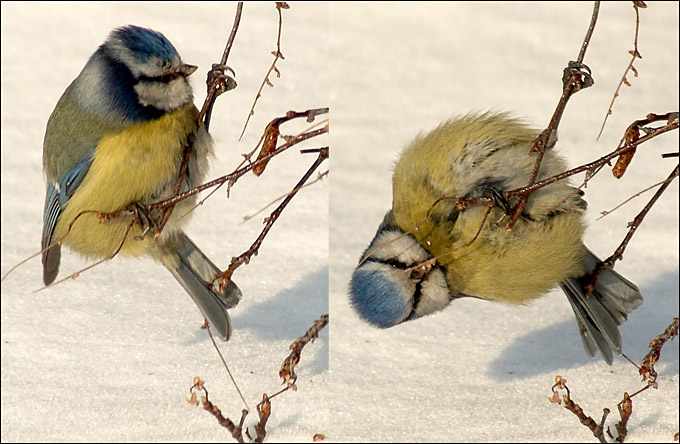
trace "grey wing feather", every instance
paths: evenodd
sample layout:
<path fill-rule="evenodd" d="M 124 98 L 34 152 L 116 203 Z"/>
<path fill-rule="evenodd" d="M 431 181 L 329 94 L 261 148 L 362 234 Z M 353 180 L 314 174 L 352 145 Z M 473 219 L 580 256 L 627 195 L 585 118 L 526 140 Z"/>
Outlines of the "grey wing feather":
<path fill-rule="evenodd" d="M 43 280 L 46 286 L 52 283 L 58 274 L 61 255 L 61 245 L 55 245 L 48 250 L 44 250 L 51 245 L 55 228 L 62 210 L 84 179 L 88 172 L 93 161 L 94 149 L 93 147 L 86 156 L 71 167 L 60 179 L 58 184 L 52 182 L 48 184 L 46 195 L 43 217 L 43 229 L 41 241 L 43 270 Z"/>
<path fill-rule="evenodd" d="M 622 348 L 621 337 L 618 326 L 623 324 L 627 319 L 627 315 L 643 303 L 643 299 L 637 286 L 613 270 L 605 270 L 599 276 L 594 290 L 590 297 L 586 297 L 584 288 L 599 261 L 593 253 L 586 248 L 583 263 L 586 274 L 582 277 L 566 279 L 560 286 L 568 298 L 576 317 L 584 347 L 589 356 L 594 356 L 597 350 L 601 351 L 606 362 L 612 365 L 614 353 L 620 354 Z"/>
<path fill-rule="evenodd" d="M 43 281 L 45 285 L 51 284 L 55 279 L 58 274 L 61 255 L 61 245 L 56 245 L 48 250 L 45 249 L 52 243 L 53 233 L 61 210 L 61 206 L 59 202 L 59 194 L 54 184 L 49 184 L 47 190 L 43 218 L 43 228 L 41 241 L 43 272 Z"/>
<path fill-rule="evenodd" d="M 185 233 L 181 232 L 178 236 L 177 242 L 172 242 L 179 255 L 179 263 L 175 267 L 167 267 L 189 294 L 197 305 L 205 317 L 224 340 L 228 340 L 232 332 L 231 322 L 227 310 L 235 306 L 241 300 L 241 292 L 237 285 L 231 280 L 224 292 L 220 292 L 217 283 L 211 285 L 211 278 L 220 272 L 219 268 L 210 261 L 205 255 L 191 240 Z"/>

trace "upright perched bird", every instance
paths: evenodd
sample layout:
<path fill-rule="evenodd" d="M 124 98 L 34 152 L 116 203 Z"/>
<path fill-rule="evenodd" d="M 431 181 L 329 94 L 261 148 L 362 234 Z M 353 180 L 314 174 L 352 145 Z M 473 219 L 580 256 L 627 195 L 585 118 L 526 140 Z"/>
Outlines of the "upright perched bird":
<path fill-rule="evenodd" d="M 511 231 L 507 231 L 506 212 L 502 205 L 495 207 L 487 216 L 488 205 L 478 205 L 459 210 L 453 200 L 437 200 L 444 197 L 470 198 L 501 196 L 500 192 L 520 188 L 528 184 L 535 164 L 535 156 L 530 156 L 529 151 L 540 132 L 503 113 L 469 114 L 449 120 L 427 134 L 418 136 L 402 153 L 394 169 L 392 209 L 387 213 L 374 238 L 362 256 L 350 282 L 350 301 L 360 317 L 377 326 L 385 328 L 441 310 L 456 298 L 467 296 L 513 304 L 522 304 L 540 296 L 559 284 L 573 308 L 585 350 L 592 358 L 599 349 L 607 363 L 612 364 L 614 353 L 621 353 L 621 337 L 617 327 L 627 320 L 627 315 L 642 304 L 642 297 L 637 287 L 613 270 L 606 270 L 600 275 L 592 295 L 586 298 L 584 286 L 599 260 L 582 243 L 584 224 L 582 215 L 587 206 L 580 192 L 562 180 L 532 192 L 519 220 Z M 553 149 L 555 138 L 546 151 L 536 180 L 542 180 L 565 171 L 565 162 Z M 433 260 L 425 268 L 415 266 Z"/>
<path fill-rule="evenodd" d="M 107 213 L 134 208 L 146 224 L 151 225 L 159 215 L 145 212 L 145 205 L 172 197 L 186 148 L 192 147 L 188 169 L 181 192 L 203 183 L 208 167 L 208 157 L 213 154 L 212 140 L 204 126 L 196 127 L 198 111 L 193 102 L 192 89 L 186 78 L 198 68 L 184 63 L 173 45 L 159 32 L 135 26 L 126 26 L 114 30 L 89 59 L 82 71 L 64 92 L 49 119 L 44 140 L 43 165 L 47 183 L 42 239 L 42 249 L 56 243 L 42 254 L 44 284 L 50 285 L 58 274 L 61 255 L 61 243 L 90 259 L 109 257 L 122 245 L 119 254 L 125 256 L 149 256 L 167 267 L 194 300 L 205 317 L 226 341 L 231 335 L 231 323 L 227 310 L 239 302 L 242 292 L 231 282 L 223 293 L 210 280 L 219 270 L 194 244 L 181 229 L 187 219 L 186 214 L 196 203 L 196 198 L 184 199 L 177 204 L 160 236 L 154 240 L 153 230 L 144 236 L 144 223 L 134 223 L 126 237 L 131 218 L 123 217 L 101 222 L 95 212 Z"/>

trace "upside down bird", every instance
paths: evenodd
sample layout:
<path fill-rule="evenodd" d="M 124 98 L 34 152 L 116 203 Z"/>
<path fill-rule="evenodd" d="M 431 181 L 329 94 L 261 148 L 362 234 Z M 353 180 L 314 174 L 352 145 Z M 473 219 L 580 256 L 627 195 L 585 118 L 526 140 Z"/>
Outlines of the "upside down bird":
<path fill-rule="evenodd" d="M 586 353 L 592 357 L 599 350 L 607 363 L 612 364 L 615 353 L 621 354 L 621 337 L 618 328 L 643 301 L 639 288 L 613 270 L 605 270 L 599 277 L 593 293 L 587 298 L 584 286 L 599 261 L 582 242 L 584 227 L 583 214 L 587 205 L 580 192 L 562 180 L 536 190 L 531 194 L 520 218 L 510 232 L 506 231 L 507 223 L 501 223 L 506 213 L 502 205 L 489 210 L 488 206 L 476 205 L 459 210 L 452 199 L 437 201 L 444 197 L 469 198 L 499 196 L 500 192 L 520 188 L 529 184 L 536 158 L 527 154 L 540 132 L 503 113 L 484 113 L 451 119 L 427 134 L 418 136 L 401 154 L 393 173 L 393 203 L 354 272 L 350 284 L 350 302 L 362 319 L 379 327 L 386 328 L 444 309 L 455 299 L 468 296 L 511 304 L 523 304 L 544 294 L 557 285 L 563 290 L 573 309 Z M 537 179 L 542 180 L 565 171 L 565 161 L 554 151 L 554 139 L 546 150 Z M 415 265 L 435 259 L 437 263 L 424 269 Z"/>
<path fill-rule="evenodd" d="M 144 235 L 145 227 L 138 223 L 130 226 L 130 217 L 114 218 L 102 224 L 95 212 L 108 213 L 137 208 L 172 197 L 186 148 L 192 146 L 187 172 L 180 191 L 186 191 L 202 183 L 208 170 L 208 159 L 212 152 L 212 139 L 203 125 L 196 127 L 198 111 L 194 105 L 192 89 L 186 78 L 198 68 L 183 62 L 175 48 L 162 33 L 135 26 L 126 26 L 114 30 L 89 59 L 82 71 L 63 93 L 48 121 L 43 148 L 43 166 L 47 181 L 42 238 L 43 280 L 46 286 L 54 281 L 59 271 L 62 244 L 90 259 L 110 257 L 120 248 L 119 254 L 125 256 L 149 256 L 169 269 L 197 304 L 203 315 L 225 340 L 229 338 L 232 328 L 227 310 L 239 302 L 242 293 L 232 281 L 223 292 L 210 281 L 219 270 L 195 245 L 182 230 L 186 214 L 196 203 L 196 197 L 185 199 L 177 204 L 160 236 L 154 239 L 153 233 Z"/>

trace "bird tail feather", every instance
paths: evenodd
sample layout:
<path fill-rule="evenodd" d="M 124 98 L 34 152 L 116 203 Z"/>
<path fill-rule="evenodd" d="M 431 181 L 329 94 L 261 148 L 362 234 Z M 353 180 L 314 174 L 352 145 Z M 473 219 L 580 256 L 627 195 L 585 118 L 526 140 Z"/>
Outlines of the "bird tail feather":
<path fill-rule="evenodd" d="M 584 348 L 589 356 L 594 356 L 600 350 L 607 364 L 612 365 L 614 353 L 620 354 L 622 350 L 622 342 L 618 326 L 623 324 L 627 319 L 627 315 L 643 304 L 643 298 L 637 286 L 612 269 L 604 270 L 599 276 L 593 292 L 589 297 L 585 296 L 585 286 L 588 282 L 592 273 L 600 261 L 587 247 L 584 262 L 585 275 L 578 278 L 569 278 L 560 284 L 570 303 L 575 314 Z"/>
<path fill-rule="evenodd" d="M 227 309 L 234 307 L 240 301 L 242 294 L 239 287 L 231 280 L 224 292 L 220 292 L 218 283 L 211 284 L 212 278 L 221 271 L 193 242 L 185 233 L 181 232 L 178 236 L 177 241 L 173 243 L 180 260 L 174 263 L 164 263 L 169 270 L 190 295 L 204 316 L 224 340 L 228 340 L 231 335 L 232 328 Z"/>

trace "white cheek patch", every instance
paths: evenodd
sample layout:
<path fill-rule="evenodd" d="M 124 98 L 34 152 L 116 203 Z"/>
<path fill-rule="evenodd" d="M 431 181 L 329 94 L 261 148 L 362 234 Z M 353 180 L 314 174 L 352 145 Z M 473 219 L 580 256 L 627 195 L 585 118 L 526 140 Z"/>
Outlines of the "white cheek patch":
<path fill-rule="evenodd" d="M 179 108 L 190 102 L 193 98 L 191 87 L 184 77 L 180 76 L 166 83 L 159 81 L 140 81 L 134 88 L 138 95 L 139 99 L 139 103 L 143 106 L 151 106 L 166 111 L 171 111 Z"/>
<path fill-rule="evenodd" d="M 420 289 L 421 295 L 414 312 L 411 316 L 412 320 L 435 312 L 443 309 L 450 303 L 451 299 L 450 294 L 445 276 L 441 269 L 436 268 L 431 270 L 420 284 Z"/>
<path fill-rule="evenodd" d="M 373 252 L 370 257 L 377 260 L 385 261 L 394 259 L 407 266 L 411 266 L 426 261 L 432 257 L 411 235 L 403 233 L 399 230 L 389 230 L 379 234 L 372 243 L 370 248 Z"/>

